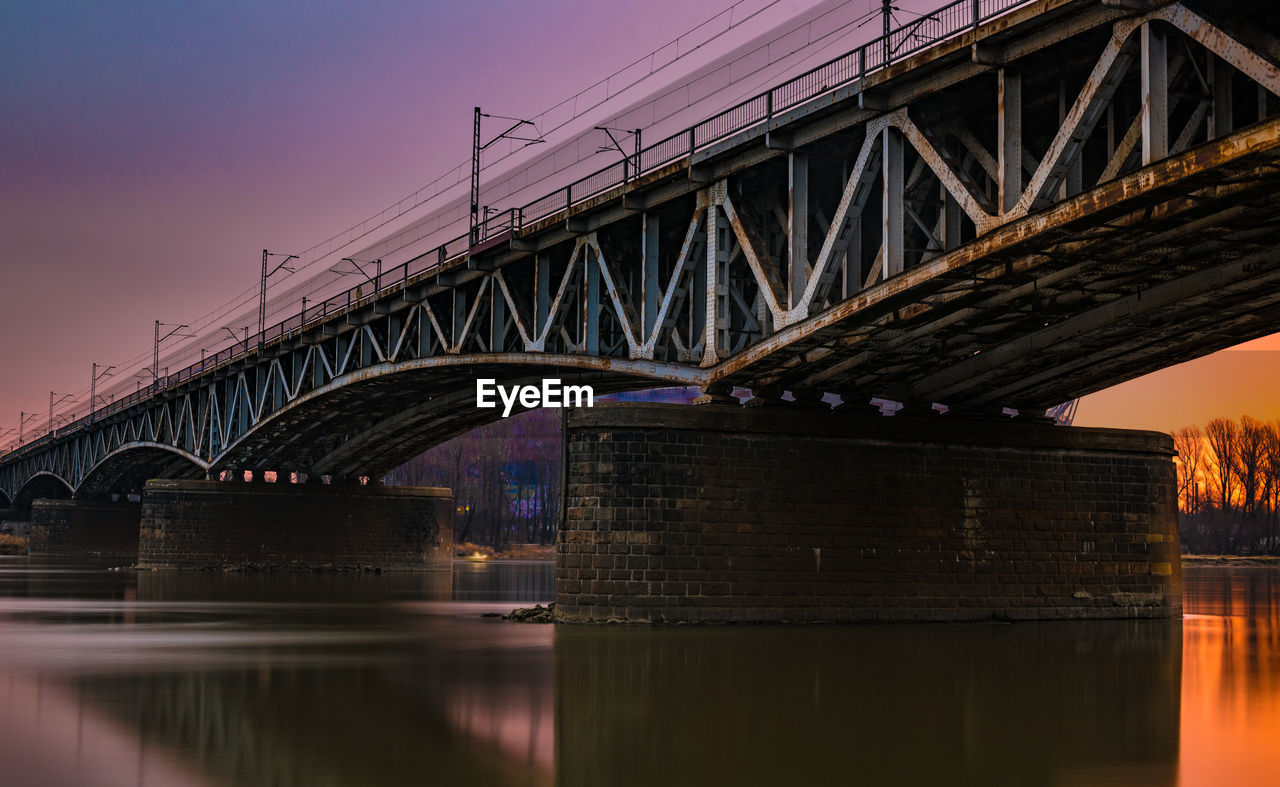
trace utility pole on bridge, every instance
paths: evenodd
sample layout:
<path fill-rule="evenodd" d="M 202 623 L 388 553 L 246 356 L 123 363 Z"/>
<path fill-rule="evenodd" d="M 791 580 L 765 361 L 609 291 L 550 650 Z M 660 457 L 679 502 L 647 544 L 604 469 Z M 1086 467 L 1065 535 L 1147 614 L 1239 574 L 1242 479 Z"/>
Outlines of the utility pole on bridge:
<path fill-rule="evenodd" d="M 233 348 L 236 345 L 241 343 L 241 339 L 236 336 L 235 332 L 231 326 L 222 326 L 223 330 L 227 331 L 233 341 Z M 249 327 L 245 325 L 242 329 L 244 334 L 243 339 L 244 350 L 247 354 L 249 347 Z"/>
<path fill-rule="evenodd" d="M 113 366 L 108 366 L 101 372 L 98 371 L 99 365 L 93 362 L 92 366 L 90 396 L 90 423 L 94 423 L 95 412 L 97 400 L 96 389 L 96 384 L 99 380 L 111 375 L 115 367 Z"/>
<path fill-rule="evenodd" d="M 616 149 L 623 157 L 623 181 L 627 182 L 630 178 L 632 172 L 637 175 L 640 173 L 641 129 L 630 130 L 601 126 L 595 126 L 593 130 L 604 131 L 610 140 L 611 146 L 598 147 L 596 152 L 608 152 Z M 618 131 L 623 134 L 633 134 L 634 154 L 630 155 L 623 149 L 617 138 L 613 135 L 612 131 Z"/>
<path fill-rule="evenodd" d="M 20 415 L 18 431 L 19 435 L 19 443 L 20 445 L 24 443 L 24 428 L 27 423 L 34 420 L 36 416 L 35 412 L 29 415 L 24 412 L 26 411 L 21 411 Z"/>
<path fill-rule="evenodd" d="M 892 55 L 892 47 L 890 37 L 892 26 L 892 13 L 895 9 L 892 4 L 892 0 L 881 0 L 881 11 L 883 26 L 883 35 L 884 41 L 883 48 L 884 54 L 883 65 L 888 65 Z M 980 0 L 974 0 L 975 6 Z"/>
<path fill-rule="evenodd" d="M 72 394 L 65 394 L 59 395 L 52 391 L 50 393 L 49 405 L 48 434 L 53 435 L 53 411 L 55 406 L 73 398 Z M 55 403 L 55 396 L 61 396 Z"/>
<path fill-rule="evenodd" d="M 265 330 L 267 282 L 269 276 L 283 269 L 291 273 L 296 270 L 287 266 L 292 259 L 299 259 L 298 255 L 291 254 L 271 253 L 265 248 L 262 253 L 262 263 L 260 285 L 260 298 L 258 316 L 258 326 L 259 346 L 263 341 L 263 334 Z M 286 258 L 268 272 L 268 261 L 271 256 L 282 256 Z"/>
<path fill-rule="evenodd" d="M 159 385 L 160 376 L 159 349 L 162 341 L 169 338 L 181 330 L 190 326 L 183 324 L 176 325 L 172 324 L 166 324 L 156 319 L 153 349 L 153 366 L 151 371 L 155 384 Z M 162 337 L 159 330 L 163 327 L 171 327 L 172 329 Z M 189 335 L 183 335 L 184 338 L 193 338 Z"/>
<path fill-rule="evenodd" d="M 373 293 L 377 293 L 380 288 L 380 283 L 382 268 L 382 259 L 373 260 L 372 263 L 375 267 L 375 272 L 374 276 L 370 276 L 368 272 L 362 267 L 361 261 L 351 257 L 344 257 L 339 262 L 350 262 L 355 269 L 355 272 L 363 276 L 373 287 Z M 347 271 L 337 270 L 338 266 L 334 266 L 330 271 L 342 274 L 350 274 L 354 271 Z M 305 311 L 305 297 L 303 306 Z M 367 265 L 370 261 L 364 261 Z"/>
<path fill-rule="evenodd" d="M 529 138 L 513 136 L 513 132 L 525 125 L 532 126 L 536 132 L 538 127 L 532 121 L 521 119 L 483 113 L 478 105 L 474 108 L 472 156 L 471 165 L 469 222 L 469 245 L 473 246 L 479 242 L 480 212 L 479 178 L 480 174 L 480 157 L 482 152 L 500 140 L 505 138 L 524 142 L 528 145 L 546 142 L 539 131 L 537 138 Z M 487 142 L 481 144 L 481 120 L 485 117 L 514 121 L 513 125 Z"/>

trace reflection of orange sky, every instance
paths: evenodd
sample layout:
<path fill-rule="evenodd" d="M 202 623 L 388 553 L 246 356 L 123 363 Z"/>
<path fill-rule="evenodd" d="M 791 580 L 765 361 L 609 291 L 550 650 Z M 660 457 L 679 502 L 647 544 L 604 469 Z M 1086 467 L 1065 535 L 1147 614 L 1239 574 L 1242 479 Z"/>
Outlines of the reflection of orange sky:
<path fill-rule="evenodd" d="M 1280 419 L 1280 333 L 1260 339 L 1183 364 L 1162 370 L 1082 398 L 1075 421 L 1080 426 L 1151 429 L 1167 432 L 1188 425 L 1202 425 L 1212 418 L 1222 416 L 1237 418 L 1246 414 L 1265 420 Z"/>
<path fill-rule="evenodd" d="M 1247 787 L 1280 784 L 1276 768 L 1276 748 L 1280 739 L 1280 598 L 1276 593 L 1280 583 L 1269 583 L 1267 592 L 1249 604 L 1245 589 L 1246 572 L 1271 571 L 1267 569 L 1232 570 L 1228 590 L 1219 604 L 1188 604 L 1191 609 L 1209 614 L 1189 614 L 1184 620 L 1184 663 L 1182 688 L 1180 784 L 1217 784 Z"/>

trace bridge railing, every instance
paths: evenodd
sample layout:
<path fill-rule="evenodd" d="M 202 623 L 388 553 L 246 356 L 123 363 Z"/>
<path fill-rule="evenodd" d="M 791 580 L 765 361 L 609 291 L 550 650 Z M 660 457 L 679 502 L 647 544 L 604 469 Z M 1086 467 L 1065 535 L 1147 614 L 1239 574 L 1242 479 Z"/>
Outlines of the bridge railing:
<path fill-rule="evenodd" d="M 640 153 L 640 173 L 649 172 L 667 165 L 688 155 L 687 140 L 687 133 L 680 132 L 644 149 Z"/>
<path fill-rule="evenodd" d="M 699 147 L 707 145 L 755 125 L 771 116 L 770 104 L 772 92 L 750 98 L 719 114 L 697 124 L 690 129 L 690 153 Z"/>
<path fill-rule="evenodd" d="M 789 82 L 775 88 L 767 93 L 770 113 L 784 111 L 796 106 L 837 86 L 847 84 L 859 78 L 867 72 L 866 54 L 864 48 L 859 48 L 806 73 Z"/>
<path fill-rule="evenodd" d="M 771 119 L 777 114 L 864 78 L 869 74 L 913 55 L 923 49 L 973 29 L 994 17 L 1035 0 L 957 0 L 949 4 L 818 66 L 640 151 L 638 167 L 633 167 L 630 175 L 644 174 L 685 156 L 690 156 L 700 148 Z M 621 164 L 613 164 L 576 181 L 565 188 L 522 206 L 524 222 L 537 221 L 623 183 Z"/>
<path fill-rule="evenodd" d="M 492 216 L 480 225 L 481 240 L 522 227 L 562 211 L 644 174 L 696 153 L 698 149 L 772 119 L 777 113 L 796 108 L 938 43 L 971 30 L 988 20 L 1036 0 L 957 0 L 749 99 L 645 148 L 623 162 L 615 162 L 541 198 Z M 362 284 L 302 310 L 294 316 L 179 371 L 156 380 L 151 385 L 18 448 L 13 454 L 37 448 L 64 434 L 128 408 L 142 400 L 233 361 L 317 321 L 375 299 L 445 262 L 465 255 L 468 237 L 464 234 Z"/>

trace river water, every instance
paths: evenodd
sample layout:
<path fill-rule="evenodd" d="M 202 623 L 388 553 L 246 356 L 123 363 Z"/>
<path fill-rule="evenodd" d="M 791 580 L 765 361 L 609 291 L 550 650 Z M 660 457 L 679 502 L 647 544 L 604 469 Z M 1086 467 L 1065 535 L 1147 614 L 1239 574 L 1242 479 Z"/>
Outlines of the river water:
<path fill-rule="evenodd" d="M 457 563 L 454 572 L 414 575 L 259 575 L 112 571 L 102 564 L 0 557 L 0 785 L 40 785 L 700 785 L 1268 785 L 1280 782 L 1280 570 L 1199 568 L 1186 570 L 1184 620 L 800 627 L 573 627 L 509 623 L 482 615 L 550 598 L 552 566 L 535 562 Z"/>

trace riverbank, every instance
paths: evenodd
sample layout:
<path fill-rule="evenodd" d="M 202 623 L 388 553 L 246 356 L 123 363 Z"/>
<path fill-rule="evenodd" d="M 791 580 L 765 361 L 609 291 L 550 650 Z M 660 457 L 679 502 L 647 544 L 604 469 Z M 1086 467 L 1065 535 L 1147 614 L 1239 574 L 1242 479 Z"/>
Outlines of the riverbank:
<path fill-rule="evenodd" d="M 0 555 L 26 555 L 28 552 L 28 538 L 16 536 L 9 534 L 0 534 Z"/>
<path fill-rule="evenodd" d="M 476 560 L 550 560 L 555 558 L 555 545 L 521 544 L 512 544 L 500 549 L 468 542 L 456 543 L 454 549 L 455 557 Z"/>
<path fill-rule="evenodd" d="M 1182 562 L 1184 566 L 1227 566 L 1250 567 L 1263 567 L 1280 568 L 1280 556 L 1246 556 L 1224 555 L 1182 555 Z"/>

